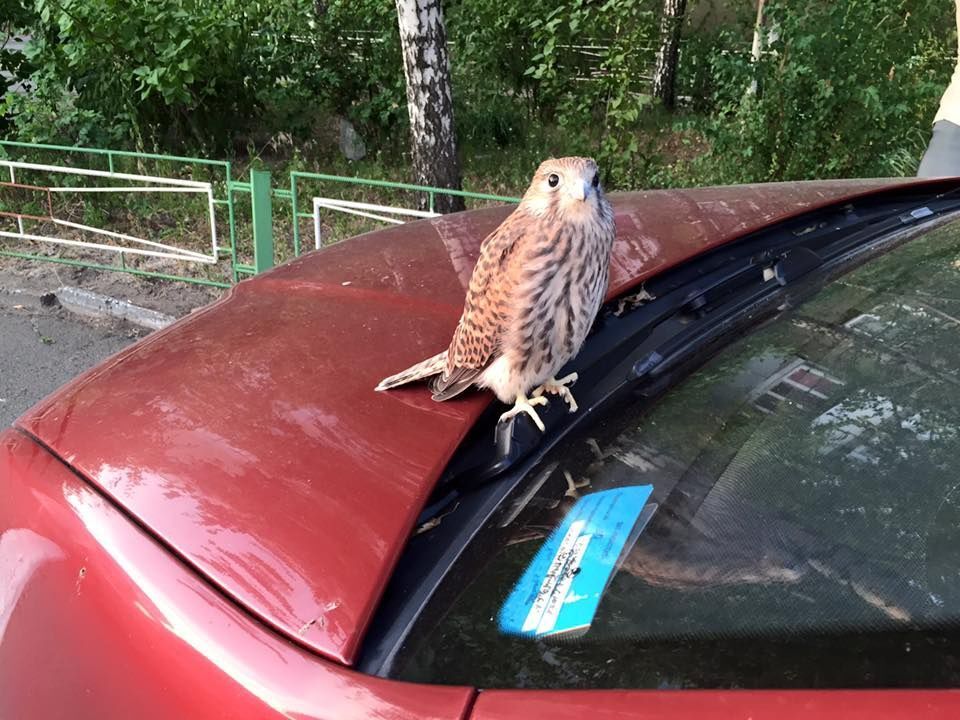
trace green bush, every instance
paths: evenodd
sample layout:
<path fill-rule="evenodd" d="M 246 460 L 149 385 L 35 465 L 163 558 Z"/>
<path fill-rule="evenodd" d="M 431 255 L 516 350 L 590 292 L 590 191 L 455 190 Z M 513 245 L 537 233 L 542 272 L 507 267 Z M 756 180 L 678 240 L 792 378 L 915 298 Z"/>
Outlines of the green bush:
<path fill-rule="evenodd" d="M 405 84 L 395 3 L 382 0 L 329 0 L 316 3 L 323 8 L 318 14 L 314 38 L 327 47 L 322 59 L 330 79 L 322 92 L 331 110 L 356 122 L 366 134 L 381 143 L 387 144 L 399 136 L 405 140 L 405 133 L 396 130 L 407 121 Z"/>
<path fill-rule="evenodd" d="M 15 137 L 29 142 L 100 147 L 122 147 L 129 138 L 116 117 L 107 117 L 97 110 L 78 107 L 76 94 L 64 92 L 60 83 L 40 74 L 34 74 L 32 78 L 33 90 L 28 94 L 7 94 L 0 102 L 0 115 L 10 119 Z"/>
<path fill-rule="evenodd" d="M 551 116 L 540 115 L 545 120 L 555 122 L 574 144 L 585 140 L 594 145 L 593 152 L 606 170 L 609 182 L 629 186 L 637 177 L 638 132 L 642 113 L 649 100 L 643 78 L 650 66 L 656 29 L 656 17 L 649 0 L 608 0 L 596 3 L 569 0 L 557 4 L 544 16 L 531 22 L 534 43 L 538 50 L 526 72 L 537 81 L 541 109 L 549 111 Z M 597 60 L 587 80 L 580 72 L 574 46 L 592 43 Z"/>
<path fill-rule="evenodd" d="M 912 174 L 929 135 L 930 124 L 955 62 L 952 4 L 913 0 L 890 2 L 855 0 L 797 3 L 786 0 L 772 0 L 767 7 L 767 26 L 778 32 L 759 64 L 753 65 L 741 37 L 728 37 L 708 58 L 712 83 L 711 116 L 699 124 L 712 146 L 712 153 L 691 168 L 701 183 L 726 183 L 845 177 Z M 755 77 L 760 91 L 753 95 L 746 91 Z"/>
<path fill-rule="evenodd" d="M 249 75 L 253 69 L 247 46 L 257 23 L 245 4 L 232 0 L 212 4 L 185 0 L 142 1 L 86 0 L 36 0 L 37 12 L 29 54 L 37 66 L 37 85 L 44 89 L 38 101 L 48 100 L 53 108 L 62 102 L 56 91 L 73 94 L 77 111 L 99 113 L 111 127 L 126 130 L 141 146 L 149 143 L 173 146 L 187 142 L 205 147 L 223 133 L 231 119 L 248 112 L 253 100 Z M 30 102 L 18 108 L 21 112 L 35 112 L 39 109 Z"/>
<path fill-rule="evenodd" d="M 460 145 L 465 148 L 499 148 L 520 144 L 529 137 L 537 114 L 536 83 L 526 73 L 535 52 L 531 23 L 544 12 L 547 3 L 542 0 L 533 0 L 523 3 L 505 3 L 500 0 L 454 0 L 445 3 L 444 7 L 450 41 L 456 123 Z"/>
<path fill-rule="evenodd" d="M 661 0 L 444 0 L 452 63 L 456 125 L 467 170 L 477 184 L 487 177 L 510 192 L 536 161 L 548 154 L 592 154 L 600 159 L 608 186 L 622 188 L 912 173 L 929 136 L 930 122 L 955 60 L 953 8 L 948 0 L 767 0 L 768 26 L 778 32 L 756 66 L 749 56 L 754 0 L 732 0 L 724 6 L 726 28 L 715 18 L 685 30 L 679 69 L 680 93 L 693 101 L 675 116 L 653 107 L 648 94 Z M 379 0 L 0 0 L 0 33 L 28 26 L 34 39 L 28 54 L 0 53 L 0 69 L 31 80 L 35 90 L 28 95 L 5 94 L 0 111 L 20 139 L 222 155 L 244 145 L 258 152 L 268 140 L 287 135 L 310 164 L 333 159 L 335 115 L 351 118 L 383 172 L 394 177 L 403 171 L 407 113 L 395 4 Z M 755 79 L 760 92 L 746 92 Z"/>
<path fill-rule="evenodd" d="M 7 47 L 8 41 L 21 34 L 29 24 L 32 18 L 32 13 L 24 4 L 22 0 L 0 0 L 0 129 L 5 124 L 6 114 L 4 110 L 3 98 L 7 93 L 8 89 L 15 84 L 28 78 L 33 70 L 24 53 Z"/>
<path fill-rule="evenodd" d="M 367 0 L 335 0 L 325 4 L 302 0 L 270 0 L 266 2 L 181 0 L 36 0 L 35 14 L 27 20 L 34 36 L 29 51 L 37 91 L 32 97 L 6 97 L 5 113 L 13 118 L 18 135 L 25 139 L 78 141 L 82 138 L 122 138 L 138 148 L 227 152 L 238 138 L 285 133 L 305 138 L 315 130 L 317 121 L 332 113 L 343 113 L 372 128 L 391 128 L 405 114 L 403 80 L 394 10 L 392 4 Z"/>

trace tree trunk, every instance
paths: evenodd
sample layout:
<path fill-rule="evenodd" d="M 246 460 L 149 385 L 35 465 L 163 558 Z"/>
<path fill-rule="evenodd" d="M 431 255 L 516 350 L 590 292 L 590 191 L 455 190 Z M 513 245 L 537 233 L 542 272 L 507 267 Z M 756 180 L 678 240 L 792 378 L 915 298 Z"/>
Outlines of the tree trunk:
<path fill-rule="evenodd" d="M 411 138 L 411 153 L 416 184 L 461 190 L 461 177 L 454 129 L 450 69 L 446 41 L 446 34 L 440 0 L 396 0 L 405 75 Z M 435 198 L 434 209 L 440 213 L 455 212 L 465 208 L 463 198 L 438 194 Z M 419 202 L 422 209 L 428 204 L 427 197 L 422 197 Z"/>
<path fill-rule="evenodd" d="M 660 44 L 656 59 L 653 82 L 653 95 L 660 99 L 666 108 L 673 109 L 675 105 L 676 95 L 676 75 L 682 26 L 684 19 L 686 4 L 686 0 L 664 0 L 659 32 L 660 38 Z"/>
<path fill-rule="evenodd" d="M 763 29 L 765 0 L 757 0 L 757 9 L 751 53 L 751 57 L 754 73 L 761 59 L 763 50 Z M 755 76 L 748 89 L 748 94 L 756 94 L 758 90 L 758 83 Z"/>

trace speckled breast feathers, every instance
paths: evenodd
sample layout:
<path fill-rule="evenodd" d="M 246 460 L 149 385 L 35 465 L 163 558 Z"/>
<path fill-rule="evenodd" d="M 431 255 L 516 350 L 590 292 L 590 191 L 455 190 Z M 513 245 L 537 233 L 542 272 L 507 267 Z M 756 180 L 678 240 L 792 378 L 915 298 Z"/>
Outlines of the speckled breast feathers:
<path fill-rule="evenodd" d="M 490 388 L 502 401 L 510 402 L 553 377 L 557 370 L 579 351 L 603 300 L 608 282 L 610 254 L 614 238 L 613 212 L 600 187 L 596 163 L 588 158 L 566 158 L 545 161 L 538 169 L 519 207 L 484 240 L 467 292 L 464 309 L 448 350 L 380 383 L 379 390 L 433 375 L 430 385 L 436 400 L 446 400 L 473 385 Z"/>

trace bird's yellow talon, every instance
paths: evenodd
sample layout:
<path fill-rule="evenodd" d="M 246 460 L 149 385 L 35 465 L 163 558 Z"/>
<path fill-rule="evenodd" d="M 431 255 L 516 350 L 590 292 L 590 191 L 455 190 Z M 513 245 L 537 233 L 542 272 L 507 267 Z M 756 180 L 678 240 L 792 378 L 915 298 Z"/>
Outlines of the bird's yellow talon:
<path fill-rule="evenodd" d="M 562 378 L 549 380 L 534 390 L 532 394 L 534 398 L 540 398 L 545 393 L 557 394 L 568 404 L 570 413 L 577 412 L 578 406 L 572 393 L 567 386 L 571 385 L 577 381 L 578 377 L 578 373 L 572 373 Z"/>
<path fill-rule="evenodd" d="M 520 392 L 517 396 L 514 406 L 509 410 L 501 415 L 499 420 L 502 422 L 522 413 L 527 413 L 541 432 L 545 432 L 545 427 L 534 408 L 537 405 L 545 405 L 548 399 L 540 396 L 528 398 Z"/>

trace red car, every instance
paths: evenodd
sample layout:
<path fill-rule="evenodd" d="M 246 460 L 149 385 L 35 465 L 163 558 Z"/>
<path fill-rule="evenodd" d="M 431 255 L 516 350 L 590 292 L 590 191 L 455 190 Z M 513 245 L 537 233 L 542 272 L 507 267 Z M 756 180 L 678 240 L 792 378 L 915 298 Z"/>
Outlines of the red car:
<path fill-rule="evenodd" d="M 108 359 L 33 408 L 0 437 L 0 718 L 25 720 L 131 718 L 420 718 L 484 720 L 534 718 L 862 719 L 960 718 L 960 615 L 960 222 L 960 180 L 802 183 L 613 195 L 618 230 L 609 300 L 576 360 L 578 414 L 551 402 L 543 435 L 524 416 L 498 427 L 499 409 L 483 391 L 437 405 L 423 386 L 376 394 L 376 382 L 447 345 L 481 241 L 510 211 L 498 208 L 453 215 L 368 234 L 305 256 L 236 287 L 228 297 Z"/>

